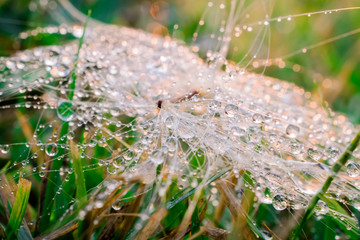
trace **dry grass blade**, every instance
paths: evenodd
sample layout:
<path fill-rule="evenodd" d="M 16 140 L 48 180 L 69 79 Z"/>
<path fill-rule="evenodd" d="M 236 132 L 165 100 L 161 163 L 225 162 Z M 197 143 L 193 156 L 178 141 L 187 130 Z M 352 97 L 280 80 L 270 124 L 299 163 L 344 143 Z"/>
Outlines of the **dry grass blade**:
<path fill-rule="evenodd" d="M 252 231 L 248 228 L 247 219 L 247 212 L 249 204 L 248 201 L 248 197 L 244 194 L 243 201 L 243 205 L 236 196 L 232 187 L 227 183 L 223 180 L 218 180 L 216 183 L 219 191 L 224 198 L 224 204 L 228 207 L 233 218 L 232 217 L 233 224 L 232 239 L 240 239 L 244 237 L 247 239 L 256 239 L 256 238 Z"/>
<path fill-rule="evenodd" d="M 227 239 L 231 232 L 230 231 L 218 228 L 208 227 L 201 227 L 204 228 L 203 235 L 204 235 L 212 239 L 219 240 L 223 240 Z"/>
<path fill-rule="evenodd" d="M 161 208 L 153 214 L 150 218 L 148 222 L 144 227 L 138 234 L 135 239 L 136 240 L 138 240 L 149 239 L 149 238 L 156 230 L 159 226 L 160 225 L 160 221 L 166 216 L 167 212 L 168 211 L 164 208 Z"/>
<path fill-rule="evenodd" d="M 4 174 L 3 173 L 0 177 L 1 182 L 4 183 L 3 187 L 0 188 L 0 196 L 2 203 L 3 207 L 4 206 L 7 218 L 9 218 L 10 214 L 8 213 L 10 212 L 8 208 L 8 202 L 13 203 L 15 199 L 13 194 L 10 192 L 12 192 L 12 188 L 9 186 L 11 186 L 8 180 Z"/>
<path fill-rule="evenodd" d="M 225 201 L 224 197 L 222 194 L 220 197 L 218 206 L 217 206 L 215 211 L 214 220 L 215 224 L 219 224 L 224 213 L 225 207 L 224 201 Z"/>
<path fill-rule="evenodd" d="M 141 184 L 137 190 L 136 195 L 135 193 L 135 198 L 130 204 L 125 212 L 126 213 L 134 213 L 139 212 L 139 210 L 141 206 L 141 204 L 144 198 L 144 193 L 146 188 L 145 185 Z M 120 233 L 120 238 L 124 238 L 126 234 L 130 231 L 135 221 L 136 217 L 134 216 L 125 217 L 120 226 L 122 230 Z"/>
<path fill-rule="evenodd" d="M 125 186 L 124 188 L 119 191 L 119 189 L 124 185 L 120 184 L 109 194 L 109 195 L 107 199 L 104 203 L 102 207 L 93 209 L 93 210 L 87 212 L 86 214 L 83 222 L 86 224 L 86 228 L 84 228 L 82 233 L 81 236 L 82 239 L 89 239 L 91 236 L 93 230 L 98 226 L 94 225 L 94 220 L 102 215 L 104 211 L 107 211 L 117 199 L 126 194 L 131 189 L 129 186 Z M 95 194 L 94 197 L 89 200 L 89 204 L 90 203 L 95 201 Z M 115 224 L 114 218 L 112 218 L 107 222 L 113 222 L 111 223 Z M 102 232 L 99 237 L 100 239 L 103 234 Z M 103 230 L 107 229 L 106 225 Z"/>
<path fill-rule="evenodd" d="M 65 235 L 77 229 L 78 227 L 78 223 L 75 223 L 76 220 L 73 220 L 64 226 L 50 233 L 45 235 L 41 235 L 33 239 L 35 240 L 39 240 L 48 239 L 48 240 L 57 239 L 64 236 Z"/>
<path fill-rule="evenodd" d="M 263 222 L 262 223 L 265 227 L 270 233 L 274 238 L 274 239 L 279 240 L 280 240 L 278 236 Z"/>

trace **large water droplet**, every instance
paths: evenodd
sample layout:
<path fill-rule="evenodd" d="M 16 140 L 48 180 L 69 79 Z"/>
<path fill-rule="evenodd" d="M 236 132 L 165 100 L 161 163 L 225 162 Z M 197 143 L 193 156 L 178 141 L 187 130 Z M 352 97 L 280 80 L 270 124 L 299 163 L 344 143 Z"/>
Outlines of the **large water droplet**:
<path fill-rule="evenodd" d="M 54 77 L 65 77 L 69 75 L 70 74 L 70 70 L 68 66 L 63 64 L 57 64 L 59 65 L 52 66 L 50 70 L 50 74 Z"/>
<path fill-rule="evenodd" d="M 59 60 L 59 53 L 56 51 L 50 50 L 52 51 L 50 51 L 46 53 L 45 52 L 44 59 L 44 64 L 48 66 L 53 66 L 57 64 Z"/>
<path fill-rule="evenodd" d="M 57 114 L 60 119 L 64 121 L 70 121 L 74 120 L 76 115 L 75 110 L 71 101 L 60 99 L 57 106 Z"/>
<path fill-rule="evenodd" d="M 116 117 L 120 115 L 120 108 L 118 107 L 113 107 L 112 109 L 111 107 L 110 114 L 115 117 Z"/>
<path fill-rule="evenodd" d="M 164 156 L 161 150 L 158 150 L 154 151 L 150 158 L 150 161 L 157 165 L 159 165 L 163 163 L 164 161 Z"/>
<path fill-rule="evenodd" d="M 280 211 L 286 209 L 287 205 L 286 199 L 284 195 L 280 194 L 276 194 L 273 198 L 272 200 L 272 204 L 276 210 Z"/>
<path fill-rule="evenodd" d="M 45 151 L 48 156 L 54 156 L 56 155 L 58 151 L 58 147 L 57 144 L 53 143 L 49 143 L 51 144 L 47 144 L 45 148 Z"/>
<path fill-rule="evenodd" d="M 321 188 L 329 173 L 329 170 L 324 164 L 318 163 L 314 164 L 312 164 L 307 166 L 305 169 L 301 170 L 295 170 L 290 172 L 289 175 L 292 180 L 301 192 L 305 194 L 313 195 L 317 193 Z M 297 168 L 303 168 L 302 166 L 298 166 Z"/>
<path fill-rule="evenodd" d="M 288 137 L 292 138 L 296 138 L 299 132 L 300 132 L 300 128 L 299 127 L 292 124 L 289 124 L 286 129 L 286 133 L 288 136 Z"/>
<path fill-rule="evenodd" d="M 41 171 L 38 173 L 41 178 L 45 176 L 45 172 Z"/>
<path fill-rule="evenodd" d="M 133 160 L 135 156 L 134 152 L 130 150 L 128 150 L 124 152 L 122 156 L 123 156 L 123 158 L 127 161 Z"/>
<path fill-rule="evenodd" d="M 351 177 L 358 177 L 360 174 L 360 170 L 359 166 L 360 167 L 357 163 L 351 162 L 347 165 L 347 170 L 346 168 L 347 174 Z"/>
<path fill-rule="evenodd" d="M 9 145 L 4 145 L 0 147 L 0 149 L 1 153 L 5 154 L 9 153 L 10 149 Z"/>

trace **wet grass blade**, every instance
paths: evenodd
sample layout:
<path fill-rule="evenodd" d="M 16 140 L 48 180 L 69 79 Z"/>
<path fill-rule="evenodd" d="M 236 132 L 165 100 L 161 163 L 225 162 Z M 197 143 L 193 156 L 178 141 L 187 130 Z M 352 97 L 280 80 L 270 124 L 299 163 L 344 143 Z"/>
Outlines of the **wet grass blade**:
<path fill-rule="evenodd" d="M 187 187 L 176 194 L 167 201 L 161 206 L 163 207 L 168 211 L 184 200 L 186 199 L 196 192 L 196 188 L 191 188 Z M 134 239 L 135 237 L 142 229 L 145 226 L 146 222 L 143 222 L 141 227 L 140 228 L 134 227 L 130 230 L 124 238 L 124 239 L 129 240 Z M 206 185 L 209 184 L 218 179 L 230 171 L 230 169 L 226 169 L 222 171 L 215 174 L 206 181 Z M 154 214 L 158 209 L 151 213 Z M 187 189 L 191 189 L 189 191 L 185 192 Z"/>
<path fill-rule="evenodd" d="M 300 233 L 304 227 L 306 223 L 313 213 L 318 201 L 325 195 L 332 182 L 337 175 L 338 173 L 341 169 L 347 162 L 351 156 L 353 151 L 356 149 L 360 142 L 360 131 L 359 131 L 346 150 L 331 169 L 332 174 L 327 178 L 321 189 L 313 198 L 309 204 L 309 205 L 304 215 L 299 224 L 294 231 L 291 237 L 293 239 L 297 239 Z"/>
<path fill-rule="evenodd" d="M 53 204 L 53 199 L 56 194 L 58 188 L 62 183 L 59 171 L 62 166 L 62 160 L 58 160 L 53 162 L 49 177 L 49 180 L 46 187 L 46 193 L 43 206 L 39 206 L 42 208 L 41 222 L 40 227 L 40 232 L 45 232 L 46 228 L 50 221 L 51 211 Z M 72 80 L 69 87 L 68 99 L 71 101 L 73 99 L 76 82 L 76 71 L 77 69 L 80 50 L 83 44 L 84 40 L 87 23 L 90 16 L 91 10 L 88 14 L 87 20 L 84 25 L 82 37 L 79 40 L 79 44 L 72 73 Z M 63 211 L 57 211 L 57 218 L 64 214 L 64 212 L 68 205 L 65 197 L 63 193 L 62 193 L 57 196 L 58 200 L 56 203 L 58 209 L 64 209 Z M 60 133 L 60 139 L 58 142 L 59 146 L 65 145 L 67 140 L 66 136 L 68 132 L 69 128 L 69 122 L 63 122 Z M 59 148 L 57 155 L 53 158 L 62 158 L 65 154 L 65 148 Z"/>
<path fill-rule="evenodd" d="M 80 156 L 80 153 L 76 147 L 74 142 L 72 140 L 71 142 L 71 149 L 73 161 L 73 165 L 75 176 L 76 193 L 76 197 L 78 202 L 78 208 L 81 208 L 86 205 L 87 201 L 87 193 L 85 184 L 85 180 L 83 170 L 82 164 Z"/>
<path fill-rule="evenodd" d="M 14 204 L 12 208 L 11 213 L 6 230 L 7 239 L 16 239 L 18 231 L 25 213 L 29 197 L 31 188 L 31 182 L 25 179 L 21 178 L 19 181 L 18 187 L 16 195 Z"/>
<path fill-rule="evenodd" d="M 196 188 L 191 188 L 189 191 L 182 195 L 178 197 L 177 196 L 178 194 L 168 201 L 166 203 L 166 209 L 168 210 L 175 206 L 176 205 L 180 202 L 184 200 L 196 192 Z M 228 172 L 229 172 L 229 169 L 226 170 L 218 173 L 217 173 L 210 178 L 208 179 L 206 184 L 210 184 L 212 182 L 216 180 Z"/>
<path fill-rule="evenodd" d="M 7 170 L 11 163 L 11 161 L 10 161 L 6 163 L 4 167 L 3 165 L 3 167 L 0 171 L 0 175 L 4 174 Z"/>

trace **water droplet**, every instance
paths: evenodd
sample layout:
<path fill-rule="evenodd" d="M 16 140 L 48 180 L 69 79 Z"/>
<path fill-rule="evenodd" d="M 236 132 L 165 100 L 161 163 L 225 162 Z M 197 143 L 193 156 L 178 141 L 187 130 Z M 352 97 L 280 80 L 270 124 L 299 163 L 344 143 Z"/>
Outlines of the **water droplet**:
<path fill-rule="evenodd" d="M 50 74 L 54 77 L 65 77 L 69 75 L 70 74 L 70 70 L 68 66 L 63 64 L 59 64 L 59 65 L 52 66 L 50 70 Z"/>
<path fill-rule="evenodd" d="M 236 105 L 232 104 L 229 104 L 225 106 L 225 113 L 227 116 L 232 118 L 236 116 L 234 115 L 236 115 L 238 111 L 238 107 Z"/>
<path fill-rule="evenodd" d="M 74 139 L 75 134 L 73 133 L 75 132 L 71 131 L 67 134 L 67 139 L 71 140 Z"/>
<path fill-rule="evenodd" d="M 108 173 L 111 174 L 116 174 L 118 170 L 116 167 L 115 168 L 113 164 L 110 165 L 108 165 L 107 170 Z"/>
<path fill-rule="evenodd" d="M 176 138 L 172 137 L 171 137 L 167 139 L 166 144 L 168 148 L 168 149 L 170 152 L 174 152 L 176 150 L 177 144 Z"/>
<path fill-rule="evenodd" d="M 218 112 L 221 106 L 221 102 L 216 100 L 213 100 L 209 101 L 208 105 L 208 109 L 210 113 L 214 113 Z"/>
<path fill-rule="evenodd" d="M 272 204 L 276 210 L 280 211 L 286 209 L 287 205 L 286 199 L 284 195 L 280 194 L 278 194 L 274 196 L 272 200 Z"/>
<path fill-rule="evenodd" d="M 191 127 L 184 124 L 180 124 L 178 128 L 178 133 L 181 138 L 185 139 L 189 139 L 194 137 L 195 135 L 195 134 L 192 128 Z"/>
<path fill-rule="evenodd" d="M 45 176 L 45 172 L 43 171 L 41 171 L 38 173 L 41 178 Z"/>
<path fill-rule="evenodd" d="M 347 170 L 346 168 L 347 174 L 351 177 L 358 177 L 360 174 L 360 170 L 359 166 L 360 167 L 357 163 L 351 162 L 347 165 Z"/>
<path fill-rule="evenodd" d="M 56 51 L 50 50 L 52 51 L 50 51 L 46 53 L 45 52 L 44 59 L 44 64 L 48 66 L 53 66 L 57 64 L 59 60 L 59 53 Z"/>
<path fill-rule="evenodd" d="M 167 128 L 172 129 L 176 128 L 177 123 L 177 119 L 175 117 L 171 116 L 167 117 L 165 120 L 165 124 Z"/>
<path fill-rule="evenodd" d="M 90 139 L 88 146 L 92 148 L 96 146 L 96 140 L 92 139 Z"/>
<path fill-rule="evenodd" d="M 292 124 L 289 124 L 286 129 L 286 133 L 288 136 L 288 137 L 292 138 L 296 138 L 300 130 L 301 129 L 297 126 Z"/>
<path fill-rule="evenodd" d="M 4 145 L 0 147 L 1 153 L 5 154 L 9 153 L 10 149 L 9 145 Z"/>
<path fill-rule="evenodd" d="M 112 164 L 113 164 L 114 167 L 120 169 L 122 169 L 124 164 L 124 159 L 122 157 L 118 157 L 114 159 Z"/>
<path fill-rule="evenodd" d="M 292 142 L 290 145 L 290 150 L 292 154 L 296 155 L 300 153 L 301 151 L 301 144 L 300 144 L 297 142 Z"/>
<path fill-rule="evenodd" d="M 314 160 L 317 161 L 321 159 L 322 155 L 320 151 L 313 148 L 309 148 L 307 152 L 308 156 Z"/>
<path fill-rule="evenodd" d="M 118 203 L 114 203 L 112 206 L 112 208 L 116 211 L 120 210 L 121 206 L 121 203 L 117 202 Z"/>
<path fill-rule="evenodd" d="M 253 122 L 258 124 L 263 122 L 264 120 L 263 116 L 261 114 L 257 113 L 255 113 L 252 118 Z"/>
<path fill-rule="evenodd" d="M 63 99 L 59 100 L 57 107 L 57 114 L 60 119 L 64 121 L 70 121 L 74 120 L 76 114 L 72 102 L 67 100 L 61 100 Z"/>
<path fill-rule="evenodd" d="M 316 209 L 318 214 L 325 214 L 329 212 L 329 208 L 327 204 L 324 202 L 325 201 L 319 200 L 317 204 L 317 208 Z"/>
<path fill-rule="evenodd" d="M 42 163 L 44 164 L 41 164 L 41 169 L 44 170 L 46 169 L 46 163 Z"/>
<path fill-rule="evenodd" d="M 247 133 L 246 132 L 244 129 L 234 126 L 236 127 L 232 127 L 231 129 L 231 133 L 234 137 L 238 137 L 243 136 Z"/>
<path fill-rule="evenodd" d="M 150 161 L 157 165 L 159 165 L 163 163 L 165 159 L 165 158 L 162 151 L 161 150 L 157 150 L 155 151 L 154 151 L 150 158 Z"/>
<path fill-rule="evenodd" d="M 56 155 L 58 151 L 58 147 L 57 144 L 53 143 L 49 143 L 51 144 L 47 144 L 45 148 L 45 151 L 48 156 L 54 156 Z"/>
<path fill-rule="evenodd" d="M 123 158 L 127 161 L 133 160 L 135 156 L 134 152 L 132 150 L 128 150 L 123 153 Z"/>
<path fill-rule="evenodd" d="M 119 107 L 113 107 L 112 109 L 111 107 L 110 114 L 114 117 L 116 117 L 120 115 L 120 111 L 121 112 Z"/>

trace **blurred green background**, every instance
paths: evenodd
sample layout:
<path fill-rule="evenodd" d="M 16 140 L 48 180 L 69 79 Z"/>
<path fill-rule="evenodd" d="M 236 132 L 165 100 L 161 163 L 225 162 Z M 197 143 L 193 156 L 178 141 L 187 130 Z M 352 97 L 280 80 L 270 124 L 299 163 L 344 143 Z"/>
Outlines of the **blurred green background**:
<path fill-rule="evenodd" d="M 276 59 L 303 48 L 360 28 L 360 10 L 356 9 L 336 12 L 328 12 L 316 15 L 288 19 L 270 22 L 269 27 L 264 31 L 258 23 L 264 21 L 267 15 L 271 18 L 316 11 L 360 6 L 360 2 L 356 0 L 339 1 L 335 0 L 279 0 L 275 1 L 245 1 L 244 9 L 239 16 L 240 27 L 254 22 L 253 32 L 243 31 L 239 37 L 235 37 L 230 46 L 228 57 L 238 63 L 248 52 L 251 57 L 254 53 L 254 47 L 260 51 L 255 56 L 259 59 Z M 324 98 L 335 111 L 343 112 L 355 123 L 360 123 L 360 33 L 337 40 L 282 60 L 278 66 L 269 66 L 265 69 L 247 58 L 242 61 L 240 65 L 250 71 L 260 72 L 270 76 L 293 82 L 316 95 L 318 94 L 312 81 L 317 81 Z M 193 36 L 199 25 L 199 21 L 203 19 L 205 23 L 199 30 L 199 35 L 196 43 L 200 48 L 200 52 L 213 47 L 214 43 L 209 40 L 212 34 L 218 35 L 222 20 L 226 21 L 226 8 L 222 11 L 219 6 L 223 1 L 214 1 L 212 7 L 208 7 L 210 1 L 202 0 L 171 0 L 167 1 L 133 0 L 72 0 L 71 3 L 82 12 L 86 14 L 88 10 L 92 10 L 92 17 L 102 22 L 138 28 L 157 34 L 173 36 L 191 45 Z M 8 56 L 19 50 L 45 44 L 58 44 L 67 39 L 51 36 L 40 36 L 36 39 L 28 39 L 24 41 L 15 40 L 19 33 L 26 30 L 49 25 L 70 22 L 70 18 L 60 11 L 48 11 L 56 8 L 57 1 L 47 0 L 30 1 L 26 0 L 0 0 L 0 56 Z M 259 41 L 258 35 L 264 41 Z"/>

